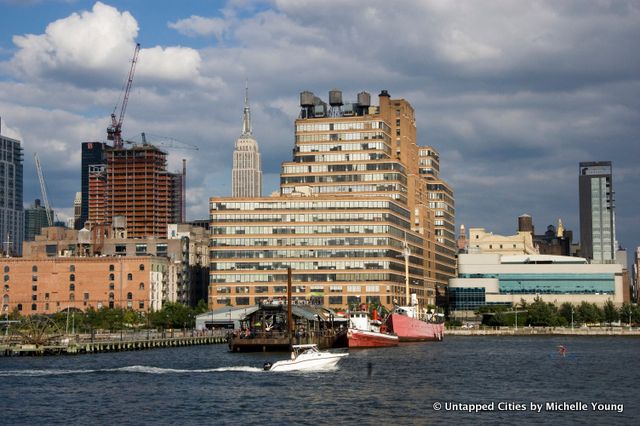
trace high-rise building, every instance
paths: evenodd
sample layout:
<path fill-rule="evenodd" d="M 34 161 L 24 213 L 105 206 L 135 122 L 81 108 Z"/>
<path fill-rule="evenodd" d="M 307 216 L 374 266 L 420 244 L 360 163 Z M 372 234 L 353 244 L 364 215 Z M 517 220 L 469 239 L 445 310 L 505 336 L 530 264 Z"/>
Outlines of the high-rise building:
<path fill-rule="evenodd" d="M 331 90 L 328 105 L 310 92 L 301 92 L 301 113 L 295 124 L 295 144 L 292 160 L 282 164 L 280 196 L 256 198 L 211 198 L 211 260 L 209 302 L 212 307 L 253 304 L 269 298 L 286 297 L 286 267 L 293 268 L 293 300 L 336 307 L 358 306 L 362 303 L 373 303 L 391 307 L 394 303 L 407 304 L 405 285 L 416 295 L 422 307 L 435 303 L 435 237 L 432 211 L 428 205 L 426 180 L 420 176 L 414 110 L 405 99 L 392 100 L 385 89 L 379 94 L 379 106 L 371 105 L 371 96 L 364 91 L 357 95 L 357 102 L 343 103 L 341 91 Z M 406 275 L 402 248 L 409 246 Z"/>
<path fill-rule="evenodd" d="M 262 194 L 262 181 L 261 160 L 257 142 L 252 135 L 251 117 L 248 96 L 248 86 L 245 89 L 245 104 L 243 114 L 243 124 L 241 137 L 236 140 L 233 156 L 232 181 L 232 197 L 260 197 Z"/>
<path fill-rule="evenodd" d="M 106 152 L 108 148 L 108 144 L 101 142 L 83 142 L 81 146 L 81 205 L 79 218 L 75 222 L 74 226 L 77 230 L 82 229 L 89 218 L 89 212 L 90 196 L 89 198 L 90 176 L 91 170 L 95 170 L 95 167 L 102 167 L 106 166 Z"/>
<path fill-rule="evenodd" d="M 25 232 L 24 241 L 33 241 L 37 235 L 40 235 L 41 228 L 51 226 L 48 222 L 47 210 L 45 206 L 42 206 L 40 200 L 36 199 L 31 207 L 25 209 Z M 51 217 L 54 218 L 54 212 L 50 210 Z"/>
<path fill-rule="evenodd" d="M 435 263 L 438 305 L 446 303 L 446 290 L 449 280 L 456 277 L 456 265 L 457 243 L 455 235 L 455 203 L 453 191 L 450 185 L 440 177 L 440 164 L 438 151 L 429 145 L 419 149 L 420 175 L 427 181 L 426 185 L 429 201 L 429 207 L 434 213 L 434 228 L 436 248 Z"/>
<path fill-rule="evenodd" d="M 615 213 L 614 194 L 612 180 L 612 164 L 609 160 L 599 162 L 580 162 L 579 167 L 579 189 L 580 237 L 581 255 L 595 263 L 610 263 L 615 262 L 616 251 L 617 247 L 615 231 Z"/>
<path fill-rule="evenodd" d="M 7 255 L 21 255 L 24 232 L 23 180 L 23 152 L 20 141 L 0 135 L 0 238 L 2 242 L 2 251 Z"/>
<path fill-rule="evenodd" d="M 75 229 L 75 224 L 79 222 L 82 210 L 82 193 L 80 192 L 76 192 L 76 193 L 73 204 L 74 211 L 74 215 L 73 218 L 69 218 L 69 222 L 70 226 L 66 226 L 71 229 Z"/>
<path fill-rule="evenodd" d="M 176 223 L 173 216 L 174 205 L 181 202 L 181 194 L 174 194 L 172 190 L 173 174 L 167 172 L 167 153 L 150 144 L 145 144 L 128 149 L 116 148 L 107 149 L 106 185 L 105 183 L 106 201 L 105 223 L 111 224 L 116 216 L 126 217 L 127 235 L 132 238 L 155 236 L 165 236 L 168 223 Z"/>

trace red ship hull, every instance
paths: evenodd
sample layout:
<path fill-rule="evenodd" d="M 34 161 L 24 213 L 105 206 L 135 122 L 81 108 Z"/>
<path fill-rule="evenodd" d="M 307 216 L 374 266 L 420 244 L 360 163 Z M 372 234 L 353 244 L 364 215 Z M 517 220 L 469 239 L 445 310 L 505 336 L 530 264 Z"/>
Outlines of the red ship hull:
<path fill-rule="evenodd" d="M 395 313 L 393 313 L 388 318 L 387 323 L 390 328 L 399 338 L 400 342 L 423 341 L 439 341 L 443 339 L 444 335 L 444 323 L 433 323 L 424 321 Z"/>
<path fill-rule="evenodd" d="M 397 346 L 399 341 L 398 336 L 390 334 L 370 331 L 366 331 L 355 329 L 349 329 L 348 334 L 348 348 L 363 348 L 386 347 Z"/>

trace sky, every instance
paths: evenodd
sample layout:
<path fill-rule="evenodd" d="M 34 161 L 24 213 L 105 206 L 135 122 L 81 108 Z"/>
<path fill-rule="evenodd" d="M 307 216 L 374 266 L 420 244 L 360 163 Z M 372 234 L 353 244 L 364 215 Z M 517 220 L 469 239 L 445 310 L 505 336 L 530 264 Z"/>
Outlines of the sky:
<path fill-rule="evenodd" d="M 419 144 L 433 146 L 440 154 L 442 178 L 454 188 L 457 223 L 504 235 L 514 235 L 519 215 L 531 214 L 538 234 L 559 220 L 579 239 L 578 164 L 582 161 L 613 161 L 618 241 L 631 253 L 640 243 L 640 212 L 638 198 L 640 147 L 640 1 L 406 0 L 402 1 L 296 0 L 194 0 L 170 1 L 0 0 L 0 113 L 3 135 L 21 140 L 24 148 L 24 205 L 41 196 L 33 156 L 37 151 L 47 183 L 49 200 L 61 220 L 72 215 L 73 198 L 80 189 L 80 142 L 105 140 L 111 113 L 118 107 L 136 42 L 142 44 L 123 125 L 123 138 L 137 141 L 144 131 L 152 142 L 173 139 L 200 149 L 168 149 L 170 170 L 179 171 L 183 157 L 187 160 L 187 220 L 205 219 L 210 196 L 229 196 L 233 146 L 241 132 L 245 81 L 248 81 L 253 130 L 262 154 L 265 196 L 278 189 L 280 163 L 291 160 L 294 143 L 293 123 L 299 112 L 299 93 L 308 89 L 327 101 L 329 89 L 340 88 L 346 101 L 354 101 L 358 92 L 367 90 L 377 102 L 377 94 L 385 88 L 393 98 L 405 98 L 415 108 Z"/>

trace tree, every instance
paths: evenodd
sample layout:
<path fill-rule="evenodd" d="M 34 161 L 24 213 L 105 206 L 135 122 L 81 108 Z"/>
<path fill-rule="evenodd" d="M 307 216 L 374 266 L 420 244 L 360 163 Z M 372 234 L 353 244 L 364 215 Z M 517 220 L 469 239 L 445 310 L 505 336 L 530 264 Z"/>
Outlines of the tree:
<path fill-rule="evenodd" d="M 200 299 L 197 304 L 197 305 L 194 310 L 194 313 L 197 315 L 204 313 L 208 311 L 208 307 L 206 302 L 204 299 Z"/>
<path fill-rule="evenodd" d="M 557 326 L 560 322 L 557 315 L 557 308 L 551 303 L 544 302 L 541 297 L 538 296 L 528 307 L 527 325 L 536 326 Z"/>
<path fill-rule="evenodd" d="M 583 301 L 578 308 L 578 312 L 581 323 L 591 324 L 595 324 L 601 322 L 603 317 L 603 314 L 600 308 L 594 303 L 590 303 Z"/>
<path fill-rule="evenodd" d="M 576 308 L 570 303 L 565 301 L 560 307 L 558 311 L 559 316 L 565 320 L 567 324 L 572 324 L 572 320 L 577 323 Z"/>
<path fill-rule="evenodd" d="M 603 315 L 604 321 L 611 325 L 612 322 L 614 322 L 618 321 L 619 317 L 619 313 L 617 309 L 615 307 L 611 299 L 608 299 L 604 306 L 603 311 Z"/>

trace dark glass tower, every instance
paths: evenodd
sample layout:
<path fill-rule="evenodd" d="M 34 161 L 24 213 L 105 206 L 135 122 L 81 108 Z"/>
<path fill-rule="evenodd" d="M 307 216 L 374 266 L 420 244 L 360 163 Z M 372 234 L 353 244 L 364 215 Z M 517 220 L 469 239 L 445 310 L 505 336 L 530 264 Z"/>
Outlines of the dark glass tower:
<path fill-rule="evenodd" d="M 96 165 L 107 165 L 106 154 L 107 144 L 102 142 L 82 142 L 81 172 L 81 211 L 79 219 L 75 224 L 75 229 L 82 229 L 89 216 L 89 166 Z"/>
<path fill-rule="evenodd" d="M 609 160 L 599 162 L 580 162 L 579 167 L 579 196 L 580 218 L 580 243 L 582 256 L 596 263 L 611 263 L 615 261 L 616 240 L 615 231 L 615 215 L 614 194 L 612 182 L 612 164 Z"/>
<path fill-rule="evenodd" d="M 7 254 L 14 255 L 21 255 L 24 232 L 23 182 L 23 152 L 20 141 L 6 137 L 0 135 L 0 237 L 2 244 L 2 251 Z"/>

